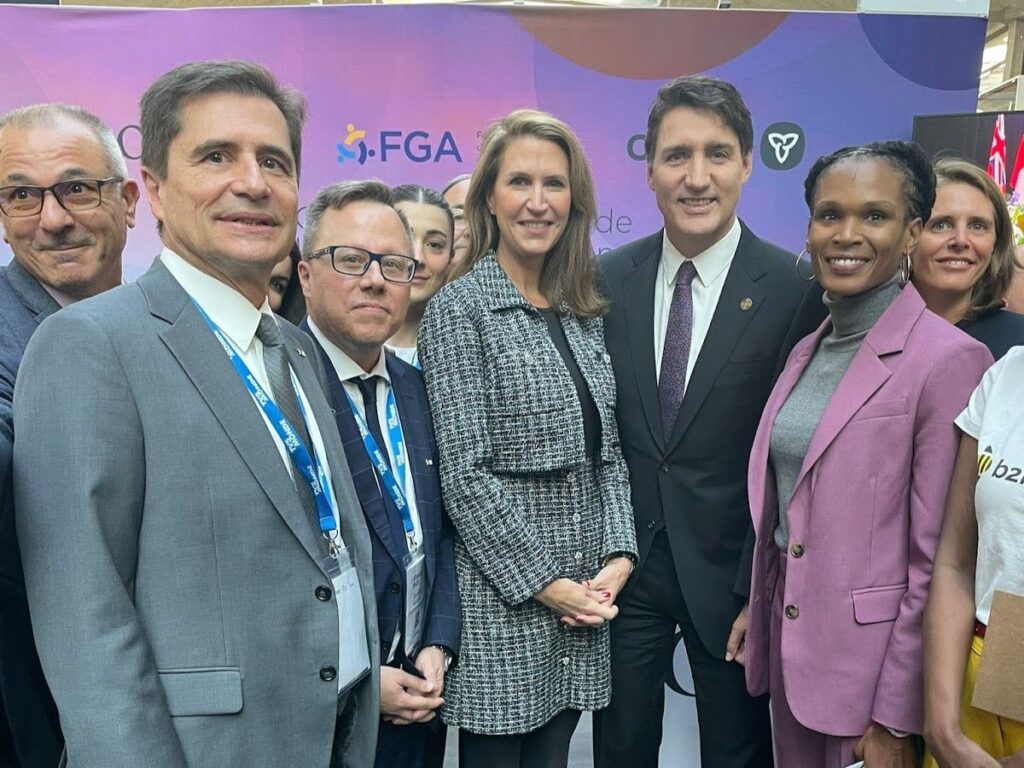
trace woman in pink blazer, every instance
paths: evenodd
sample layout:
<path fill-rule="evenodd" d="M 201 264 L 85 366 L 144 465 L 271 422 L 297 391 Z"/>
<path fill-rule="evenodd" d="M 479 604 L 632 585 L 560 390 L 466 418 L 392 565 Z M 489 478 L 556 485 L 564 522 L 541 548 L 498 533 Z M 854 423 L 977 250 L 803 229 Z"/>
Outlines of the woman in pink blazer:
<path fill-rule="evenodd" d="M 740 658 L 745 661 L 749 692 L 756 696 L 770 691 L 779 768 L 841 768 L 863 758 L 866 768 L 911 768 L 916 762 L 914 738 L 922 729 L 921 620 L 958 441 L 953 422 L 992 360 L 989 350 L 929 311 L 908 279 L 909 259 L 935 197 L 935 175 L 918 146 L 896 141 L 839 150 L 815 162 L 804 185 L 811 215 L 806 244 L 814 274 L 823 286 L 830 318 L 794 348 L 767 404 L 752 451 L 749 472 L 749 494 L 756 538 L 748 630 Z"/>

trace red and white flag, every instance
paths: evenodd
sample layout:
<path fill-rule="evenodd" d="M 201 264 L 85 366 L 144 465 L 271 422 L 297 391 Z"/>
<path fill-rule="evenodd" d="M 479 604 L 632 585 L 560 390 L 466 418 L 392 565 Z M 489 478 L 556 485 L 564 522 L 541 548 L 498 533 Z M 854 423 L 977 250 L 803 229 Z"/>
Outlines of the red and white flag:
<path fill-rule="evenodd" d="M 1007 156 L 1006 147 L 1004 114 L 999 114 L 994 127 L 987 170 L 988 175 L 993 179 L 1000 190 L 1005 191 L 1006 185 Z"/>

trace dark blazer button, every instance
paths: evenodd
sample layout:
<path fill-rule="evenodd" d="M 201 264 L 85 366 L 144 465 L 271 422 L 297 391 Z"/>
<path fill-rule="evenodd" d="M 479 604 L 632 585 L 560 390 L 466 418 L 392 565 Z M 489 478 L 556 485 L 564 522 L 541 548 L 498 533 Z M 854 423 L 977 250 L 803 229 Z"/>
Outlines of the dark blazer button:
<path fill-rule="evenodd" d="M 332 666 L 325 666 L 319 670 L 319 675 L 322 680 L 326 682 L 330 682 L 336 679 L 336 669 Z"/>
<path fill-rule="evenodd" d="M 804 552 L 804 547 L 800 544 L 794 544 L 791 549 L 791 555 L 795 558 L 799 558 L 803 556 Z"/>
<path fill-rule="evenodd" d="M 798 608 L 794 605 L 789 605 L 785 607 L 785 614 L 787 618 L 791 619 L 795 619 L 799 617 L 800 612 Z"/>
<path fill-rule="evenodd" d="M 388 586 L 389 591 L 394 594 L 399 594 L 401 591 L 401 587 L 399 583 L 395 582 L 391 582 Z"/>
<path fill-rule="evenodd" d="M 656 521 L 652 520 L 648 522 L 647 527 L 648 530 L 654 530 L 656 526 Z"/>
<path fill-rule="evenodd" d="M 326 602 L 330 600 L 332 595 L 331 589 L 324 585 L 316 586 L 315 595 L 318 600 Z"/>
<path fill-rule="evenodd" d="M 668 473 L 669 471 L 669 466 L 666 464 L 662 464 L 660 467 L 660 471 L 664 473 Z"/>

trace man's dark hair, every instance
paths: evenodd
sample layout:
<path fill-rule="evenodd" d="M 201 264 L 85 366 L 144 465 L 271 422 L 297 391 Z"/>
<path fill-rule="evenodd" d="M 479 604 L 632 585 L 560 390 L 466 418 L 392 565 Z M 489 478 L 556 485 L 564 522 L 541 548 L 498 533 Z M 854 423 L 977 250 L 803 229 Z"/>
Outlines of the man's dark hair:
<path fill-rule="evenodd" d="M 648 164 L 652 163 L 659 129 L 666 114 L 674 108 L 685 107 L 711 112 L 737 135 L 742 156 L 747 156 L 753 149 L 753 128 L 750 114 L 738 90 L 731 84 L 718 78 L 703 76 L 683 76 L 661 87 L 649 113 L 644 145 Z"/>
<path fill-rule="evenodd" d="M 299 92 L 289 87 L 280 85 L 268 69 L 256 63 L 244 61 L 203 61 L 182 65 L 161 76 L 146 91 L 141 98 L 142 165 L 162 179 L 167 176 L 169 145 L 182 129 L 180 111 L 185 102 L 194 97 L 220 93 L 231 93 L 266 97 L 276 105 L 286 120 L 297 177 L 301 164 L 301 134 L 306 112 L 305 100 Z"/>

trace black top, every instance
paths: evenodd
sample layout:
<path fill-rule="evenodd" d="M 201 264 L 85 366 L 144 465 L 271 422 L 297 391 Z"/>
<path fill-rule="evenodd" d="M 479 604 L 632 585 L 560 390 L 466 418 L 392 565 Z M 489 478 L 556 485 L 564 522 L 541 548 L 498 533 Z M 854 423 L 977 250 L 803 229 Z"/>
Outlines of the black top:
<path fill-rule="evenodd" d="M 598 411 L 592 396 L 569 347 L 565 332 L 558 315 L 553 309 L 547 308 L 539 310 L 547 325 L 552 342 L 562 358 L 574 383 L 581 406 L 584 425 L 584 438 L 586 454 L 590 459 L 600 452 L 601 426 Z"/>
<path fill-rule="evenodd" d="M 1024 344 L 1024 315 L 1001 308 L 995 308 L 971 320 L 964 320 L 957 323 L 957 327 L 987 346 L 997 362 L 1011 347 Z"/>

